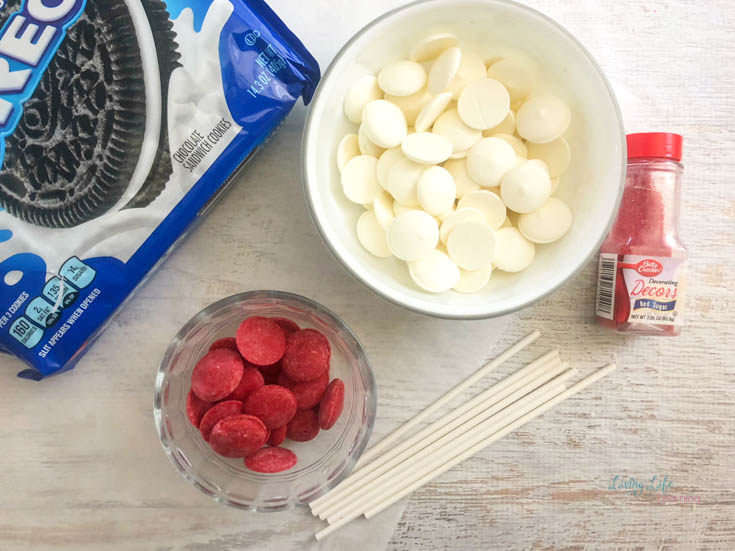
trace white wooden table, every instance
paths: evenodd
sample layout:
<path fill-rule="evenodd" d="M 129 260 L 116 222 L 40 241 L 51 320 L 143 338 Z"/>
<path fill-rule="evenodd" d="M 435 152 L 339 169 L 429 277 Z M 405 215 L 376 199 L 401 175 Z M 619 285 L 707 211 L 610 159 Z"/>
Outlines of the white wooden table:
<path fill-rule="evenodd" d="M 532 308 L 498 321 L 454 322 L 431 319 L 405 312 L 371 295 L 334 263 L 310 222 L 299 189 L 299 143 L 305 110 L 299 107 L 220 205 L 128 305 L 74 372 L 37 384 L 15 379 L 19 363 L 0 358 L 0 550 L 198 550 L 343 548 L 366 549 L 735 549 L 735 318 L 733 244 L 735 240 L 735 99 L 735 6 L 728 0 L 617 0 L 534 0 L 527 2 L 558 20 L 585 43 L 613 81 L 623 106 L 629 131 L 673 130 L 686 137 L 683 233 L 692 253 L 689 323 L 680 339 L 642 339 L 621 337 L 596 328 L 591 317 L 595 269 L 592 265 L 560 291 Z M 535 327 L 544 331 L 543 344 L 558 343 L 569 361 L 586 370 L 614 357 L 622 367 L 616 374 L 421 489 L 372 524 L 360 521 L 320 547 L 310 537 L 319 524 L 302 510 L 272 515 L 252 515 L 218 506 L 180 480 L 161 451 L 151 417 L 153 372 L 168 342 L 184 320 L 209 303 L 238 291 L 274 287 L 308 295 L 340 313 L 362 338 L 373 361 L 380 391 L 376 435 L 384 434 L 507 344 Z M 270 0 L 276 10 L 326 66 L 340 44 L 365 23 L 400 1 Z M 699 499 L 699 505 L 660 505 L 654 491 L 635 496 L 609 488 L 615 474 L 646 481 L 655 475 L 673 480 L 672 493 Z"/>

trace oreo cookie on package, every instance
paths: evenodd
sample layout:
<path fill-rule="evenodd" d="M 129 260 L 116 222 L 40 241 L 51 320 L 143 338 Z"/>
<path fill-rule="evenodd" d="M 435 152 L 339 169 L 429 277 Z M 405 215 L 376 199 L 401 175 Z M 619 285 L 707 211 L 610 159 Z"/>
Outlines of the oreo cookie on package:
<path fill-rule="evenodd" d="M 0 281 L 0 351 L 17 355 L 30 367 L 21 374 L 35 379 L 73 366 L 116 309 L 187 230 L 201 210 L 278 126 L 300 97 L 308 104 L 319 79 L 319 65 L 264 1 L 253 0 L 0 0 Z"/>

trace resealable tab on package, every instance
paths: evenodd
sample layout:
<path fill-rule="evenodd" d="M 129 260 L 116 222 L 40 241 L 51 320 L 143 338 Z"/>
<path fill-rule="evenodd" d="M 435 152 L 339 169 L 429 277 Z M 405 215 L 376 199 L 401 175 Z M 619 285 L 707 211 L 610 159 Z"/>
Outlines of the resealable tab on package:
<path fill-rule="evenodd" d="M 72 367 L 118 308 L 192 224 L 203 207 L 278 126 L 300 97 L 308 104 L 320 77 L 317 62 L 270 8 L 261 0 L 7 0 L 0 8 L 0 306 L 0 351 L 18 356 L 31 367 L 20 374 L 35 379 Z"/>

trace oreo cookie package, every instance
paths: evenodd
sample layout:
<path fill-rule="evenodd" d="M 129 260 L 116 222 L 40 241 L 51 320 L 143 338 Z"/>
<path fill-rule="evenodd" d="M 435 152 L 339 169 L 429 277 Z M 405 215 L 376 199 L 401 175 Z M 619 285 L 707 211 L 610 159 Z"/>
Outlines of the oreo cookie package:
<path fill-rule="evenodd" d="M 18 356 L 30 366 L 20 376 L 37 379 L 72 367 L 115 312 L 282 121 L 300 97 L 308 104 L 320 77 L 315 59 L 262 0 L 0 0 L 0 281 L 0 351 Z"/>

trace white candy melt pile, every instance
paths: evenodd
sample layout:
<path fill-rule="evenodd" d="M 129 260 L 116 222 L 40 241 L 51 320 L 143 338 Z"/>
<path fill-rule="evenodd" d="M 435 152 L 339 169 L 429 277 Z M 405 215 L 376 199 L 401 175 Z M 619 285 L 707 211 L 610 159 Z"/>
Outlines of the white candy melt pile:
<path fill-rule="evenodd" d="M 571 109 L 557 96 L 533 95 L 539 73 L 535 61 L 521 54 L 486 63 L 476 53 L 460 47 L 457 38 L 445 32 L 427 37 L 411 48 L 410 57 L 385 65 L 376 76 L 366 75 L 354 83 L 344 99 L 344 115 L 359 128 L 341 139 L 336 153 L 343 191 L 349 200 L 367 208 L 356 224 L 358 240 L 367 251 L 380 258 L 395 257 L 406 262 L 413 281 L 424 291 L 473 293 L 484 289 L 494 269 L 517 273 L 531 266 L 537 247 L 559 240 L 573 223 L 570 208 L 554 195 L 572 156 L 564 135 L 571 121 Z"/>

